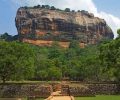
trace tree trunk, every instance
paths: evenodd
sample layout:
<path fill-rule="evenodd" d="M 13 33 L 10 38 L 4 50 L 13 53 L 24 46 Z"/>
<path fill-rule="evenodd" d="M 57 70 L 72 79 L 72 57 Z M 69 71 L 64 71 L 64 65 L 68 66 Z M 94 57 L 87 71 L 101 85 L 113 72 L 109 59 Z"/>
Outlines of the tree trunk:
<path fill-rule="evenodd" d="M 5 76 L 2 77 L 3 84 L 7 83 L 6 82 Z"/>

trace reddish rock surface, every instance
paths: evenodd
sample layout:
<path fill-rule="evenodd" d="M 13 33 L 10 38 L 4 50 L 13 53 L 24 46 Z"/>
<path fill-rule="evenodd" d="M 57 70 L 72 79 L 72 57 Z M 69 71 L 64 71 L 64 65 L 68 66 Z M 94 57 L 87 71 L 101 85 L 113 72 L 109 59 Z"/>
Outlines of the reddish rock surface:
<path fill-rule="evenodd" d="M 48 44 L 45 45 L 47 45 L 51 44 L 51 41 L 59 41 L 60 43 L 63 42 L 68 42 L 72 40 L 73 39 L 78 40 L 78 41 L 83 44 L 95 44 L 99 42 L 100 42 L 100 40 L 104 38 L 113 39 L 114 36 L 112 31 L 111 29 L 106 23 L 104 19 L 101 19 L 97 17 L 94 17 L 94 15 L 86 11 L 74 12 L 67 12 L 59 10 L 53 10 L 42 8 L 36 8 L 32 7 L 28 8 L 24 7 L 22 7 L 18 9 L 16 17 L 16 25 L 20 39 L 21 40 L 25 42 L 29 42 L 29 44 L 31 40 L 31 43 L 39 45 L 42 45 L 40 41 L 39 44 L 38 43 L 38 41 L 45 40 L 43 41 L 47 41 Z M 34 42 L 32 41 L 36 41 L 37 42 L 32 43 Z M 64 46 L 67 47 L 69 46 Z"/>

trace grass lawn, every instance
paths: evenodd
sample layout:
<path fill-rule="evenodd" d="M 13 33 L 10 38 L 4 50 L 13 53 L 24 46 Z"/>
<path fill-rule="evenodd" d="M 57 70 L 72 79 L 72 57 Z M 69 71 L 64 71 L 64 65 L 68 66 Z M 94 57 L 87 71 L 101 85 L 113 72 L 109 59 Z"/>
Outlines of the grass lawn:
<path fill-rule="evenodd" d="M 56 83 L 60 83 L 60 81 L 6 81 L 6 84 L 45 84 Z M 1 84 L 3 84 L 1 80 L 0 83 Z"/>
<path fill-rule="evenodd" d="M 44 100 L 44 98 L 38 98 L 40 99 L 35 99 L 38 100 Z M 24 100 L 28 100 L 26 99 L 21 99 Z"/>
<path fill-rule="evenodd" d="M 3 98 L 5 99 L 1 98 L 0 99 L 1 100 L 14 100 L 10 98 L 5 98 L 7 99 Z M 40 99 L 35 99 L 38 100 L 45 100 L 42 98 L 38 98 Z M 27 100 L 27 98 L 22 98 L 22 100 Z M 18 99 L 13 99 L 16 100 Z"/>
<path fill-rule="evenodd" d="M 114 95 L 110 96 L 106 96 L 100 95 L 102 96 L 90 97 L 76 97 L 75 100 L 120 100 L 120 95 L 118 96 L 112 96 Z"/>

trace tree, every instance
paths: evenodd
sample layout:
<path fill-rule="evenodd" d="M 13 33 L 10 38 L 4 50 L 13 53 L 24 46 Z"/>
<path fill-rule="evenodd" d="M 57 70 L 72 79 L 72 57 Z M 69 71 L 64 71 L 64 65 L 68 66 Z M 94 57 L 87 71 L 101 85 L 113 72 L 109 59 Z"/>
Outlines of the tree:
<path fill-rule="evenodd" d="M 66 8 L 65 11 L 66 12 L 70 12 L 70 8 Z"/>
<path fill-rule="evenodd" d="M 67 71 L 68 77 L 70 77 L 71 80 L 77 80 L 78 77 L 82 77 L 77 75 L 79 74 L 77 73 L 81 73 L 80 70 L 77 69 L 79 69 L 81 65 L 81 61 L 79 61 L 76 59 L 70 59 L 67 63 L 68 73 Z"/>
<path fill-rule="evenodd" d="M 45 8 L 45 4 L 44 6 L 43 4 L 41 8 Z"/>
<path fill-rule="evenodd" d="M 79 41 L 75 40 L 72 40 L 69 45 L 69 48 L 77 49 L 80 48 Z"/>
<path fill-rule="evenodd" d="M 51 10 L 55 10 L 57 9 L 53 6 L 51 6 Z"/>
<path fill-rule="evenodd" d="M 72 10 L 72 12 L 75 12 L 75 10 Z"/>
<path fill-rule="evenodd" d="M 40 5 L 36 5 L 38 6 L 34 6 L 34 8 L 40 8 L 42 6 Z"/>
<path fill-rule="evenodd" d="M 28 7 L 26 6 L 24 6 L 24 9 L 28 9 Z"/>
<path fill-rule="evenodd" d="M 56 80 L 60 80 L 62 77 L 62 73 L 60 69 L 56 67 L 52 66 L 54 67 L 49 68 L 48 73 L 49 79 Z"/>
<path fill-rule="evenodd" d="M 118 36 L 119 39 L 120 37 L 120 29 L 117 30 Z"/>
<path fill-rule="evenodd" d="M 47 79 L 48 77 L 48 72 L 45 70 L 42 69 L 36 72 L 37 74 L 36 78 L 37 76 L 37 78 L 42 80 L 42 81 Z"/>
<path fill-rule="evenodd" d="M 65 58 L 68 60 L 73 59 L 77 56 L 77 54 L 75 50 L 71 48 L 71 49 L 66 50 L 65 54 Z"/>
<path fill-rule="evenodd" d="M 14 35 L 14 36 L 7 34 L 9 33 L 5 33 L 0 35 L 0 39 L 6 41 L 13 41 L 18 40 L 18 35 Z"/>
<path fill-rule="evenodd" d="M 50 47 L 48 56 L 50 59 L 57 58 L 60 56 L 61 56 L 62 52 L 61 53 L 61 49 L 58 43 L 57 42 L 53 42 L 51 48 Z"/>
<path fill-rule="evenodd" d="M 81 70 L 82 70 L 81 75 L 84 79 L 84 80 L 89 81 L 87 80 L 98 81 L 101 79 L 99 78 L 100 72 L 100 68 L 101 68 L 99 59 L 97 55 L 96 56 L 92 55 L 94 56 L 91 55 L 87 55 L 89 56 L 85 56 L 84 58 L 81 58 L 85 60 L 81 61 L 81 67 L 82 65 Z"/>
<path fill-rule="evenodd" d="M 120 81 L 120 76 L 119 78 L 120 72 L 119 73 L 120 67 L 120 39 L 119 35 L 117 39 L 116 37 L 116 39 L 106 43 L 103 43 L 100 47 L 100 53 L 99 57 L 101 61 L 101 65 L 105 66 L 104 67 L 103 71 L 105 72 L 103 73 L 109 73 L 107 75 L 109 76 L 107 77 L 108 79 L 114 81 L 112 80 L 116 81 Z M 118 36 L 120 32 L 118 29 Z"/>
<path fill-rule="evenodd" d="M 49 5 L 45 5 L 46 10 L 47 9 L 50 9 L 50 6 Z"/>
<path fill-rule="evenodd" d="M 29 45 L 23 43 L 11 42 L 0 41 L 0 77 L 2 80 L 4 84 L 7 80 L 16 80 L 27 79 L 32 77 L 34 73 L 34 52 L 30 47 Z"/>
<path fill-rule="evenodd" d="M 71 52 L 71 54 L 75 56 L 76 54 L 76 57 L 80 55 L 82 53 L 83 49 L 81 47 L 80 49 L 79 41 L 75 40 L 72 40 L 69 45 L 69 50 L 67 51 Z"/>
<path fill-rule="evenodd" d="M 0 38 L 1 39 L 7 41 L 11 41 L 12 40 L 12 36 L 7 33 L 5 33 L 1 35 Z"/>
<path fill-rule="evenodd" d="M 37 5 L 38 8 L 42 7 L 40 6 L 42 5 Z"/>

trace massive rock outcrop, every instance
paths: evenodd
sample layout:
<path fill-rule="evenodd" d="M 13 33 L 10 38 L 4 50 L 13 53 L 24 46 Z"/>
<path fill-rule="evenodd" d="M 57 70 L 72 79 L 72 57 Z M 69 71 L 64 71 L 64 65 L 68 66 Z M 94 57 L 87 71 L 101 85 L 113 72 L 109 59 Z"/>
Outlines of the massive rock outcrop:
<path fill-rule="evenodd" d="M 101 19 L 97 17 L 93 17 L 95 16 L 91 13 L 86 12 L 88 11 L 70 12 L 68 12 L 60 10 L 50 9 L 38 7 L 36 8 L 34 7 L 30 8 L 22 7 L 18 9 L 16 17 L 16 25 L 20 39 L 21 40 L 24 42 L 32 43 L 38 45 L 52 45 L 50 44 L 54 41 L 59 41 L 60 45 L 64 47 L 67 47 L 70 41 L 74 39 L 79 41 L 81 45 L 82 44 L 94 44 L 98 43 L 101 39 L 105 38 L 112 39 L 114 36 L 112 31 L 108 25 L 106 23 L 104 19 Z"/>

